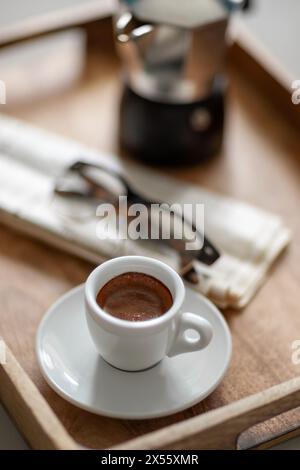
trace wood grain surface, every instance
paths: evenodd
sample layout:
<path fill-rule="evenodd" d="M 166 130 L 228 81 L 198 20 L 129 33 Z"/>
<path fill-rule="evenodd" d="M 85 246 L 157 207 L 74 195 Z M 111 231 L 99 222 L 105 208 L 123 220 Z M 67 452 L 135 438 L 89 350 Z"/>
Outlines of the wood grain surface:
<path fill-rule="evenodd" d="M 214 393 L 200 404 L 184 412 L 166 418 L 144 421 L 123 421 L 96 416 L 72 406 L 51 390 L 42 377 L 37 364 L 34 350 L 35 334 L 39 323 L 46 310 L 61 294 L 85 280 L 93 266 L 36 241 L 20 235 L 1 226 L 0 235 L 0 332 L 19 361 L 73 438 L 84 446 L 101 448 L 114 445 L 238 400 L 299 375 L 300 367 L 291 363 L 291 343 L 300 337 L 300 220 L 299 215 L 300 183 L 299 134 L 258 90 L 250 77 L 241 75 L 237 64 L 230 64 L 231 84 L 228 99 L 226 139 L 223 153 L 209 163 L 197 167 L 181 169 L 165 169 L 169 174 L 231 196 L 280 214 L 293 231 L 294 236 L 292 245 L 276 264 L 265 284 L 248 307 L 241 312 L 228 311 L 224 312 L 233 336 L 233 356 L 230 369 L 222 383 Z M 110 25 L 104 22 L 90 44 L 85 75 L 77 85 L 58 96 L 44 99 L 28 106 L 11 109 L 6 107 L 3 111 L 42 127 L 81 141 L 101 150 L 117 152 L 117 114 L 119 95 L 119 63 L 113 52 Z M 288 429 L 292 432 L 300 424 L 300 413 L 296 410 L 258 426 L 242 435 L 242 447 L 252 446 Z"/>
<path fill-rule="evenodd" d="M 6 361 L 0 365 L 0 395 L 1 401 L 7 406 L 19 429 L 27 439 L 30 445 L 35 449 L 50 450 L 73 450 L 78 448 L 78 446 L 65 429 L 45 399 L 41 394 L 28 375 L 20 365 L 8 347 L 6 346 L 5 351 Z"/>

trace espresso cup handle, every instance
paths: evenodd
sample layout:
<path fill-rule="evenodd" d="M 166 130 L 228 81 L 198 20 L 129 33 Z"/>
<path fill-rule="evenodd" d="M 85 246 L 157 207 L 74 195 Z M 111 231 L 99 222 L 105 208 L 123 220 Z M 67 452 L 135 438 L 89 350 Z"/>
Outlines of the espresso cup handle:
<path fill-rule="evenodd" d="M 186 312 L 181 315 L 177 329 L 177 334 L 176 334 L 170 349 L 167 355 L 168 357 L 172 357 L 176 355 L 188 352 L 197 351 L 203 349 L 208 346 L 212 338 L 213 334 L 213 330 L 211 324 L 204 318 L 199 316 L 192 313 Z M 196 339 L 190 338 L 186 335 L 187 330 L 193 330 L 197 332 L 199 336 Z"/>

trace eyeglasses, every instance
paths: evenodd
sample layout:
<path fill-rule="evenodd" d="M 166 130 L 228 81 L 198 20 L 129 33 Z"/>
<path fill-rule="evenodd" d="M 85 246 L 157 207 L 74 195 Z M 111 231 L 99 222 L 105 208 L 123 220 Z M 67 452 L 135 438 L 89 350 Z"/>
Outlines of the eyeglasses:
<path fill-rule="evenodd" d="M 56 195 L 69 201 L 79 201 L 83 202 L 91 207 L 95 207 L 102 203 L 109 203 L 116 207 L 118 206 L 120 196 L 127 196 L 127 208 L 135 204 L 141 204 L 148 209 L 143 215 L 147 218 L 149 233 L 153 233 L 155 227 L 156 241 L 165 244 L 179 254 L 182 268 L 185 273 L 190 272 L 186 268 L 195 259 L 207 265 L 211 265 L 220 257 L 220 253 L 206 237 L 195 226 L 190 220 L 186 220 L 181 211 L 177 211 L 160 201 L 150 200 L 137 193 L 122 175 L 118 172 L 100 165 L 79 160 L 70 166 L 56 181 L 54 192 Z M 199 249 L 195 250 L 186 250 L 186 242 L 191 240 L 192 236 L 199 241 Z M 164 220 L 171 221 L 170 230 L 170 237 L 166 238 L 163 232 Z M 183 228 L 182 233 L 184 236 L 181 238 L 176 237 L 175 233 L 179 226 Z M 118 214 L 130 219 L 129 213 L 125 214 Z M 155 214 L 155 210 L 159 210 L 159 217 Z"/>

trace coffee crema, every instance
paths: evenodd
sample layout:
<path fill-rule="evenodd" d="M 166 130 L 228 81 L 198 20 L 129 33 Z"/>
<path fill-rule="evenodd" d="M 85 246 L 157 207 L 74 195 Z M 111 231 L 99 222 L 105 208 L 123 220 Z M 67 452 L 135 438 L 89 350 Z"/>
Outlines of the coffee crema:
<path fill-rule="evenodd" d="M 173 298 L 168 288 L 159 280 L 147 274 L 135 272 L 127 272 L 117 276 L 106 283 L 100 290 L 97 295 L 97 303 L 103 310 L 111 315 L 120 319 L 134 322 L 150 320 L 161 316 L 169 310 L 173 303 Z"/>

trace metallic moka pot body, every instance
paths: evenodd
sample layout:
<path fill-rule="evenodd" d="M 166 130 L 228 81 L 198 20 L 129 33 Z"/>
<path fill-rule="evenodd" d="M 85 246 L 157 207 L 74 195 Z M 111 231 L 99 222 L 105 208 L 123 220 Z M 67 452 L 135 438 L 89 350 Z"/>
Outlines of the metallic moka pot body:
<path fill-rule="evenodd" d="M 120 121 L 120 137 L 121 145 L 138 158 L 150 163 L 171 164 L 180 164 L 198 162 L 217 153 L 221 149 L 224 119 L 224 98 L 226 86 L 226 79 L 224 75 L 224 63 L 226 48 L 226 33 L 229 17 L 228 5 L 219 0 L 187 0 L 183 1 L 167 0 L 124 0 L 119 2 L 119 8 L 114 20 L 117 49 L 123 64 L 124 90 L 121 102 Z"/>

